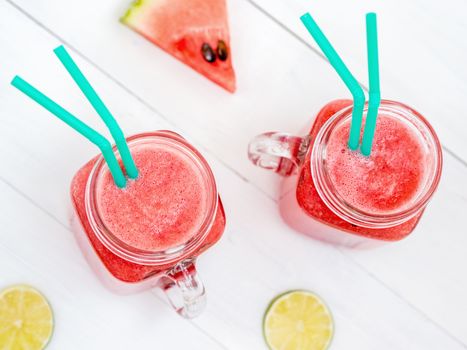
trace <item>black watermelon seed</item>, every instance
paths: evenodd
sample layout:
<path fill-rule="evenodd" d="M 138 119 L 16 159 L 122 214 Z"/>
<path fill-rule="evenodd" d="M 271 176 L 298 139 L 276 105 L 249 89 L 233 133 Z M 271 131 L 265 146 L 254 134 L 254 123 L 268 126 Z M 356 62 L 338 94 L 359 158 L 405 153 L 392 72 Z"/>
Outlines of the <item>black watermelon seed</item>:
<path fill-rule="evenodd" d="M 201 52 L 203 56 L 203 57 L 207 62 L 211 63 L 215 62 L 216 58 L 216 55 L 214 51 L 211 46 L 207 43 L 204 43 L 201 48 Z"/>
<path fill-rule="evenodd" d="M 217 55 L 220 60 L 223 61 L 227 60 L 228 56 L 228 51 L 226 43 L 222 40 L 219 40 L 218 42 L 217 51 Z"/>

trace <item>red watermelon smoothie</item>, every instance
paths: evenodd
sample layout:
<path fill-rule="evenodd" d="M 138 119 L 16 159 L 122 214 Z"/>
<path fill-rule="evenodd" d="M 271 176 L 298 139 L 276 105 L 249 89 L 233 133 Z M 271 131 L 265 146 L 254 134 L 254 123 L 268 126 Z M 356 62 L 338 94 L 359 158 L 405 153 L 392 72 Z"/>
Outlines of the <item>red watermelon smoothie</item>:
<path fill-rule="evenodd" d="M 207 208 L 207 193 L 203 179 L 196 166 L 177 151 L 156 143 L 136 147 L 132 154 L 139 172 L 138 181 L 129 181 L 127 187 L 122 190 L 115 186 L 111 173 L 107 171 L 100 177 L 96 186 L 97 191 L 96 196 L 97 208 L 103 223 L 113 235 L 124 243 L 135 248 L 148 251 L 163 251 L 180 245 L 188 241 L 195 236 L 204 219 Z"/>
<path fill-rule="evenodd" d="M 426 177 L 426 170 L 432 166 L 426 163 L 431 160 L 425 157 L 422 141 L 409 126 L 397 119 L 383 114 L 377 119 L 377 131 L 371 157 L 364 156 L 359 152 L 352 151 L 346 146 L 349 138 L 350 119 L 335 127 L 328 140 L 326 153 L 326 166 L 329 177 L 330 183 L 337 196 L 344 198 L 348 205 L 360 211 L 375 214 L 385 214 L 408 207 L 412 201 L 421 191 Z"/>
<path fill-rule="evenodd" d="M 349 246 L 373 246 L 375 242 L 400 240 L 410 234 L 416 227 L 428 202 L 438 185 L 441 173 L 442 157 L 440 144 L 431 126 L 418 112 L 401 103 L 383 100 L 380 107 L 371 157 L 365 157 L 359 152 L 350 150 L 347 146 L 350 126 L 352 101 L 346 100 L 337 100 L 329 103 L 319 112 L 308 135 L 302 138 L 281 134 L 263 134 L 272 139 L 280 141 L 281 148 L 276 145 L 266 152 L 269 157 L 274 154 L 274 149 L 281 149 L 281 156 L 275 166 L 269 167 L 285 177 L 281 187 L 280 208 L 281 215 L 290 226 L 317 239 Z M 264 153 L 257 158 L 265 159 Z"/>
<path fill-rule="evenodd" d="M 107 286 L 119 293 L 129 293 L 163 285 L 166 281 L 165 277 L 172 273 L 175 266 L 183 261 L 191 261 L 219 239 L 225 227 L 225 217 L 212 173 L 204 158 L 179 135 L 169 132 L 164 131 L 137 135 L 129 138 L 128 143 L 139 174 L 137 180 L 129 180 L 124 190 L 115 186 L 112 176 L 102 159 L 93 159 L 78 172 L 72 182 L 71 192 L 76 214 L 74 222 L 79 224 L 79 229 L 75 230 L 80 246 L 93 267 Z"/>

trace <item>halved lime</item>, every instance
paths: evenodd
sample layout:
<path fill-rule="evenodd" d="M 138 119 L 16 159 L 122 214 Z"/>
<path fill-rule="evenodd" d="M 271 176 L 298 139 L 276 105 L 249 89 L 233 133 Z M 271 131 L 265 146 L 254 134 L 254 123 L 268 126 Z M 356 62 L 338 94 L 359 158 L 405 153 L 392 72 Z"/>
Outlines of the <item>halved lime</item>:
<path fill-rule="evenodd" d="M 40 350 L 44 349 L 51 337 L 53 330 L 53 315 L 49 304 L 43 295 L 38 291 L 32 287 L 24 285 L 16 285 L 7 288 L 0 292 L 0 350 Z"/>
<path fill-rule="evenodd" d="M 265 314 L 263 322 L 263 330 L 265 339 L 267 344 L 271 350 L 322 350 L 327 349 L 332 339 L 334 327 L 332 317 L 329 310 L 322 300 L 315 294 L 309 291 L 298 290 L 287 292 L 276 297 L 270 304 Z"/>

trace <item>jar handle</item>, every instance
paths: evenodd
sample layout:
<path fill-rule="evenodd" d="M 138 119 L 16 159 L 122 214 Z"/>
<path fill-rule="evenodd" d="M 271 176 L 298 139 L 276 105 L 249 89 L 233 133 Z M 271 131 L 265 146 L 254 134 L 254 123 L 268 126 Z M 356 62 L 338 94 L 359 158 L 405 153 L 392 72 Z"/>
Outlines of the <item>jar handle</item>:
<path fill-rule="evenodd" d="M 166 273 L 163 289 L 174 309 L 182 316 L 186 318 L 193 318 L 199 315 L 205 307 L 206 303 L 206 296 L 204 286 L 200 279 L 195 267 L 195 259 L 185 259 L 174 266 L 171 270 Z"/>
<path fill-rule="evenodd" d="M 287 133 L 275 132 L 267 132 L 257 136 L 250 141 L 248 148 L 248 156 L 251 162 L 255 165 L 265 169 L 274 171 L 283 176 L 288 176 L 294 173 L 303 162 L 310 143 L 309 137 L 298 137 Z"/>

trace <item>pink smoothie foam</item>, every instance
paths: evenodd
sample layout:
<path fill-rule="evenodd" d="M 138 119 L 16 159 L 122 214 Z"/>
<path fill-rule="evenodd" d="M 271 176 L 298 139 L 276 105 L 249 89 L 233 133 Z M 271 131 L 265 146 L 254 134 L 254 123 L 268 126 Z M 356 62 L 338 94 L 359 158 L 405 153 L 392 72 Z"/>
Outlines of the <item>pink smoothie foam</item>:
<path fill-rule="evenodd" d="M 135 248 L 151 251 L 162 251 L 185 243 L 195 235 L 203 222 L 207 207 L 208 200 L 203 175 L 193 162 L 184 154 L 159 143 L 141 145 L 132 149 L 132 154 L 139 172 L 138 178 L 128 182 L 126 188 L 120 189 L 115 186 L 110 172 L 106 170 L 97 183 L 97 200 L 99 213 L 104 224 L 118 239 Z"/>
<path fill-rule="evenodd" d="M 347 146 L 347 141 L 349 137 L 350 120 L 343 123 L 336 128 L 330 136 L 327 147 L 327 169 L 332 183 L 336 191 L 348 204 L 357 209 L 372 214 L 382 214 L 401 210 L 408 206 L 420 191 L 425 177 L 425 153 L 418 134 L 402 121 L 383 114 L 378 116 L 376 131 L 371 156 L 366 158 L 359 152 L 351 151 Z"/>
<path fill-rule="evenodd" d="M 327 165 L 331 180 L 336 191 L 345 201 L 356 208 L 366 212 L 374 213 L 389 212 L 402 209 L 417 195 L 425 179 L 425 171 L 426 161 L 422 156 L 423 148 L 414 131 L 401 122 L 380 113 L 377 126 L 371 157 L 366 159 L 357 152 L 348 151 L 346 143 L 348 139 L 349 125 L 344 124 L 335 130 L 331 137 L 327 154 L 329 161 Z M 421 216 L 422 212 L 407 221 L 395 226 L 386 228 L 369 228 L 357 226 L 342 219 L 329 209 L 319 196 L 312 177 L 310 164 L 311 152 L 311 147 L 306 156 L 305 161 L 300 170 L 296 190 L 296 202 L 306 214 L 312 218 L 329 226 L 354 234 L 382 240 L 393 241 L 402 239 L 411 233 L 416 226 Z M 324 106 L 317 116 L 309 134 L 311 145 L 321 128 L 334 114 L 351 105 L 353 101 L 347 100 L 335 100 Z M 285 217 L 292 217 L 288 212 L 287 206 L 282 206 Z M 310 224 L 303 224 L 302 231 L 307 231 Z M 296 209 L 290 205 L 291 214 Z M 421 164 L 416 163 L 421 160 Z"/>

